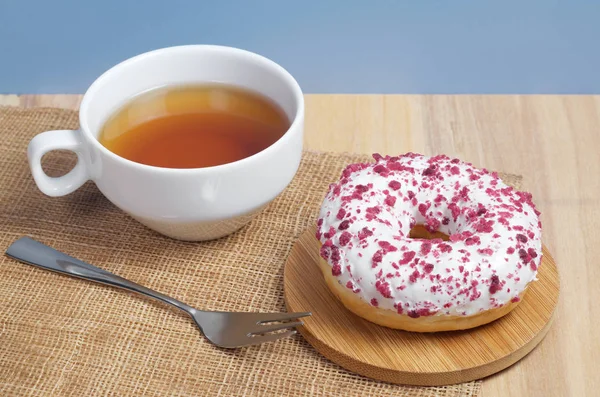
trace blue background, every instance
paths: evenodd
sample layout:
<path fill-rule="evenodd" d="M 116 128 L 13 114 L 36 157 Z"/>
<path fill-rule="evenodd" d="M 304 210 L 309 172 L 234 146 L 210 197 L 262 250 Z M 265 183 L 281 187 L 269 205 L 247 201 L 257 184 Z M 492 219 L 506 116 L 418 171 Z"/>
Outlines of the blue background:
<path fill-rule="evenodd" d="M 160 47 L 194 43 L 231 45 L 260 53 L 278 62 L 290 71 L 307 93 L 600 93 L 600 0 L 553 1 L 549 0 L 516 1 L 342 0 L 247 0 L 184 1 L 180 0 L 77 0 L 0 0 L 0 93 L 82 93 L 97 76 L 113 65 L 136 54 Z"/>

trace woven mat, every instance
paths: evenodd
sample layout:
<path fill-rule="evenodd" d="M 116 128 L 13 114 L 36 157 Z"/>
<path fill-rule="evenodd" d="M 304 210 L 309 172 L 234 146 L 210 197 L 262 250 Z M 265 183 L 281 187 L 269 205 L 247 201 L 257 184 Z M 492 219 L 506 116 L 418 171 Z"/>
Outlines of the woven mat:
<path fill-rule="evenodd" d="M 251 396 L 257 395 L 276 396 L 477 396 L 480 390 L 480 382 L 443 387 L 424 388 L 400 386 L 377 382 L 351 373 L 324 359 L 299 335 L 278 342 L 232 351 L 218 349 L 206 342 L 186 315 L 133 294 L 37 269 L 14 261 L 2 255 L 0 259 L 0 396 L 27 395 L 85 396 L 100 395 L 138 396 L 147 395 L 190 396 L 194 395 Z M 196 308 L 239 311 L 283 311 L 283 264 L 294 241 L 305 228 L 314 223 L 318 207 L 329 183 L 337 179 L 344 164 L 364 160 L 365 156 L 305 152 L 298 175 L 285 192 L 248 226 L 232 236 L 206 243 L 185 243 L 163 237 L 142 226 L 109 203 L 91 182 L 67 197 L 49 198 L 38 191 L 30 175 L 25 153 L 28 142 L 34 135 L 46 130 L 78 128 L 77 112 L 54 109 L 21 110 L 14 108 L 0 108 L 0 250 L 4 251 L 18 236 L 29 235 L 64 252 L 184 301 Z M 44 161 L 47 173 L 57 175 L 73 165 L 73 156 L 51 152 Z M 520 177 L 504 175 L 508 182 L 519 184 Z"/>

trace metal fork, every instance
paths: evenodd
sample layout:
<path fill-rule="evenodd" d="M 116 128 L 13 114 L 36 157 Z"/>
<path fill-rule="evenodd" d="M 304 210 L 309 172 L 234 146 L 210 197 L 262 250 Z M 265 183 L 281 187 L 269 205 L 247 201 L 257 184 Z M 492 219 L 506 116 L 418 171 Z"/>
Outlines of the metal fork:
<path fill-rule="evenodd" d="M 311 315 L 311 313 L 264 313 L 202 311 L 191 307 L 184 303 L 87 263 L 74 258 L 67 255 L 28 237 L 22 237 L 13 243 L 6 251 L 7 255 L 22 262 L 49 270 L 84 279 L 136 292 L 172 305 L 189 314 L 208 340 L 219 347 L 226 348 L 233 348 L 273 341 L 293 335 L 297 331 L 289 329 L 304 324 L 297 319 Z"/>

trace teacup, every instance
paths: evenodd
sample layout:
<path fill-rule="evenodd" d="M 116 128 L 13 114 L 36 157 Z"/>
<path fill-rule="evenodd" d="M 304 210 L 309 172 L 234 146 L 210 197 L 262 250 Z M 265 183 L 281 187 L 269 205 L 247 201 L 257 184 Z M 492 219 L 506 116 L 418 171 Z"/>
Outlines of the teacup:
<path fill-rule="evenodd" d="M 90 179 L 108 200 L 138 221 L 157 232 L 176 239 L 195 241 L 214 239 L 230 234 L 246 224 L 269 203 L 285 189 L 297 172 L 302 154 L 304 119 L 304 104 L 302 91 L 293 77 L 283 68 L 269 59 L 244 50 L 221 46 L 192 45 L 165 48 L 138 55 L 111 68 L 97 79 L 86 92 L 80 107 L 80 129 L 51 131 L 42 133 L 33 138 L 28 147 L 28 158 L 32 174 L 39 189 L 48 196 L 62 196 L 73 192 Z M 280 139 L 263 151 L 238 161 L 211 167 L 191 169 L 174 169 L 149 166 L 128 160 L 113 153 L 99 143 L 98 136 L 106 119 L 135 95 L 153 88 L 171 85 L 199 84 L 206 82 L 224 83 L 255 91 L 273 100 L 284 110 L 290 121 L 290 127 Z M 45 174 L 41 165 L 42 156 L 49 151 L 61 149 L 76 152 L 78 159 L 76 166 L 64 176 L 53 178 Z"/>

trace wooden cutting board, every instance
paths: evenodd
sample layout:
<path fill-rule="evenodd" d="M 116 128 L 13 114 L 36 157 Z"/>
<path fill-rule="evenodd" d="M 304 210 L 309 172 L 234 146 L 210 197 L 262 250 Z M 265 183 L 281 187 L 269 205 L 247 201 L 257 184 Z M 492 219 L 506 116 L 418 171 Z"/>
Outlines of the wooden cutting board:
<path fill-rule="evenodd" d="M 314 236 L 314 230 L 310 229 L 303 233 L 292 249 L 285 266 L 284 275 L 284 292 L 288 310 L 294 312 L 310 311 L 314 314 L 305 320 L 305 325 L 298 330 L 313 347 L 330 360 L 353 372 L 379 380 L 401 384 L 436 386 L 464 382 L 485 377 L 508 367 L 524 357 L 543 339 L 550 327 L 559 294 L 559 278 L 556 265 L 547 249 L 543 246 L 543 258 L 538 274 L 538 281 L 531 284 L 522 302 L 509 314 L 489 324 L 469 330 L 434 333 L 413 333 L 386 328 L 367 321 L 347 310 L 328 289 L 318 264 L 319 256 L 319 245 Z"/>

